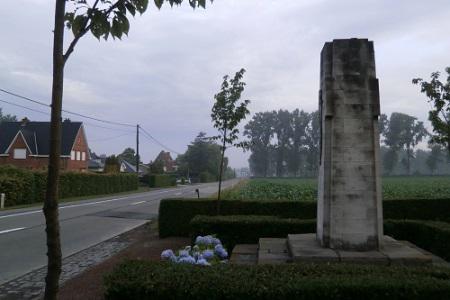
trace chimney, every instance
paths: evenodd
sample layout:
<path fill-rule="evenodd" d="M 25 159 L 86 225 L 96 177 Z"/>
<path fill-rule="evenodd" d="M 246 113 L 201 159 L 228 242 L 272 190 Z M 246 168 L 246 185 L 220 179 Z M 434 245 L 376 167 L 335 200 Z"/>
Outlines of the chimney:
<path fill-rule="evenodd" d="M 28 124 L 29 120 L 27 117 L 24 117 L 21 121 L 21 126 L 24 127 Z"/>

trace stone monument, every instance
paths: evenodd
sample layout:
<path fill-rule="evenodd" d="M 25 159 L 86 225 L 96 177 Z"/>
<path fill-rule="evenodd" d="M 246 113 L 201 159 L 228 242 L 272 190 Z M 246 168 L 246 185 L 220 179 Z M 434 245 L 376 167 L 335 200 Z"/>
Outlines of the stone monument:
<path fill-rule="evenodd" d="M 287 238 L 260 238 L 258 245 L 238 245 L 234 248 L 231 262 L 241 264 L 274 264 L 294 262 L 327 262 L 364 263 L 390 265 L 400 264 L 425 265 L 443 260 L 407 242 L 396 240 L 388 236 L 383 236 L 383 225 L 379 149 L 378 119 L 380 112 L 378 80 L 375 73 L 374 44 L 366 39 L 342 39 L 326 43 L 321 54 L 321 78 L 319 98 L 321 129 L 318 208 L 317 215 L 317 233 L 301 234 L 288 234 Z"/>
<path fill-rule="evenodd" d="M 317 238 L 321 246 L 334 249 L 366 251 L 371 250 L 378 250 L 383 240 L 383 225 L 380 172 L 378 118 L 380 114 L 379 89 L 375 71 L 375 63 L 373 42 L 363 39 L 343 39 L 325 43 L 321 53 L 321 64 L 319 102 L 319 107 L 321 122 L 321 134 L 317 223 Z"/>

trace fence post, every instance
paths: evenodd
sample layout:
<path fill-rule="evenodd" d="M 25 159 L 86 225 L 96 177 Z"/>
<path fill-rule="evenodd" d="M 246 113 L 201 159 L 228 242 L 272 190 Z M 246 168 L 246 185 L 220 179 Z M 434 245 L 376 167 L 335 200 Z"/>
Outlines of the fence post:
<path fill-rule="evenodd" d="M 5 198 L 5 194 L 3 193 L 1 193 L 0 196 L 0 209 L 4 209 Z"/>

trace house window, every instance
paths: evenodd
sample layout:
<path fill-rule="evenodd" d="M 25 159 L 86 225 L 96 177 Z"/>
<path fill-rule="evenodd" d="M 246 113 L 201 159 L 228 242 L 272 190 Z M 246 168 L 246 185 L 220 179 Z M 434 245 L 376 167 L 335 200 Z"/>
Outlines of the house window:
<path fill-rule="evenodd" d="M 81 160 L 84 161 L 86 160 L 86 153 L 84 152 L 81 153 L 82 156 L 80 157 L 82 157 Z"/>
<path fill-rule="evenodd" d="M 76 151 L 76 159 L 77 161 L 81 160 L 81 155 L 80 151 Z"/>
<path fill-rule="evenodd" d="M 26 149 L 17 148 L 15 149 L 14 150 L 14 159 L 26 159 Z"/>
<path fill-rule="evenodd" d="M 75 160 L 76 158 L 76 156 L 75 151 L 71 151 L 71 160 Z"/>

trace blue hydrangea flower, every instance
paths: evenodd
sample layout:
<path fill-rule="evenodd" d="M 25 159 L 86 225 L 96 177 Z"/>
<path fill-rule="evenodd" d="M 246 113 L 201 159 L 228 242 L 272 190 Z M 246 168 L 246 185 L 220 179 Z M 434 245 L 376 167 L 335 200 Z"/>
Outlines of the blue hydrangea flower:
<path fill-rule="evenodd" d="M 161 254 L 161 259 L 164 260 L 171 260 L 174 256 L 175 258 L 175 256 L 174 252 L 170 249 L 166 249 L 168 250 L 164 250 Z"/>
<path fill-rule="evenodd" d="M 214 238 L 214 236 L 211 241 L 212 245 L 216 246 L 217 245 L 221 244 L 221 242 L 218 238 Z"/>
<path fill-rule="evenodd" d="M 220 243 L 219 245 L 216 245 L 214 249 L 215 254 L 219 256 L 222 259 L 224 259 L 228 257 L 228 253 L 227 252 Z"/>
<path fill-rule="evenodd" d="M 213 258 L 214 256 L 214 251 L 212 250 L 206 249 L 208 250 L 203 251 L 202 256 L 204 259 L 209 260 Z"/>
<path fill-rule="evenodd" d="M 195 242 L 196 245 L 202 245 L 206 244 L 205 241 L 204 237 L 202 236 L 197 236 Z"/>
<path fill-rule="evenodd" d="M 185 250 L 180 250 L 179 252 L 179 256 L 181 257 L 185 257 L 190 256 L 189 253 L 189 251 Z"/>
<path fill-rule="evenodd" d="M 196 264 L 199 265 L 205 266 L 209 266 L 211 265 L 206 259 L 202 258 L 200 259 L 198 259 Z"/>
<path fill-rule="evenodd" d="M 195 264 L 196 262 L 196 261 L 192 256 L 188 255 L 189 256 L 180 257 L 180 259 L 176 262 L 180 263 Z"/>

